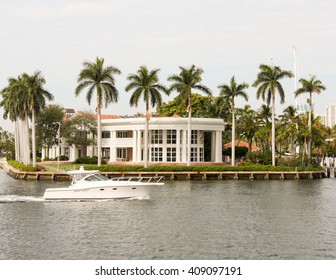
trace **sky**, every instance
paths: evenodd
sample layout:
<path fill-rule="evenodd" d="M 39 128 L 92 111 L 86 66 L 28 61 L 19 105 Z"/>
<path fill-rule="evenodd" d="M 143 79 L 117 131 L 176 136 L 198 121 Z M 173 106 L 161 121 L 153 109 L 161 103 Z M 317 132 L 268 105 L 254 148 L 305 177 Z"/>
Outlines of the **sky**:
<path fill-rule="evenodd" d="M 141 65 L 145 65 L 150 69 L 159 68 L 160 82 L 168 86 L 167 76 L 179 73 L 179 66 L 189 67 L 193 64 L 203 69 L 202 83 L 210 88 L 215 96 L 219 94 L 218 85 L 229 82 L 233 74 L 239 83 L 245 82 L 250 85 L 248 91 L 249 99 L 248 103 L 254 109 L 258 109 L 264 102 L 256 98 L 256 88 L 251 86 L 256 78 L 260 64 L 278 65 L 285 70 L 294 71 L 294 46 L 296 47 L 297 77 L 307 79 L 312 75 L 316 75 L 328 89 L 313 98 L 315 113 L 324 114 L 326 105 L 336 101 L 336 82 L 334 78 L 336 57 L 336 1 L 326 0 L 168 0 L 0 0 L 0 90 L 6 86 L 9 77 L 16 77 L 24 72 L 32 74 L 37 70 L 41 71 L 46 80 L 45 88 L 55 96 L 54 103 L 77 110 L 95 110 L 95 100 L 88 106 L 84 92 L 76 98 L 74 93 L 77 83 L 77 78 L 84 61 L 93 61 L 98 57 L 105 58 L 105 64 L 115 66 L 121 70 L 122 74 L 116 77 L 116 85 L 119 91 L 119 101 L 102 110 L 104 114 L 129 115 L 144 111 L 144 105 L 129 107 L 130 92 L 125 91 L 128 75 L 136 72 Z M 286 106 L 295 105 L 294 94 L 294 79 L 282 80 L 286 95 L 286 103 L 282 105 L 277 100 L 276 113 L 280 114 Z M 13 123 L 3 120 L 0 108 L 0 127 L 13 132 Z M 236 107 L 243 107 L 247 102 L 239 98 L 236 102 Z M 174 93 L 163 100 L 168 101 L 175 97 Z M 304 102 L 306 95 L 298 103 Z"/>

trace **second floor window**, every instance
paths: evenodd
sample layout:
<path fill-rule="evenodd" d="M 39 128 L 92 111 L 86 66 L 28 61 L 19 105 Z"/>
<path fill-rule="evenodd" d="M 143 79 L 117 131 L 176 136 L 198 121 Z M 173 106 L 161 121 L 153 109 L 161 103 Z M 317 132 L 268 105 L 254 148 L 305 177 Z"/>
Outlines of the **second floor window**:
<path fill-rule="evenodd" d="M 102 131 L 102 138 L 111 138 L 111 134 L 110 131 Z"/>
<path fill-rule="evenodd" d="M 151 144 L 162 144 L 163 142 L 163 135 L 162 130 L 152 130 L 151 133 Z"/>

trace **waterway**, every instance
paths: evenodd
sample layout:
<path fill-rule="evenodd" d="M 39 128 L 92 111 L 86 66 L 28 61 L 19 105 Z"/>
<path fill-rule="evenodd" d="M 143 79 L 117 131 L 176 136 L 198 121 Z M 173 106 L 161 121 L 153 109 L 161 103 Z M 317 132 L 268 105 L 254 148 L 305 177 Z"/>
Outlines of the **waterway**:
<path fill-rule="evenodd" d="M 336 179 L 277 181 L 166 181 L 165 186 L 156 188 L 149 199 L 137 200 L 120 200 L 68 202 L 43 202 L 42 195 L 47 187 L 67 186 L 68 182 L 32 182 L 14 180 L 0 169 L 0 259 L 50 259 L 54 260 L 93 259 L 221 259 L 265 260 L 272 259 L 312 259 L 317 260 L 336 259 Z"/>

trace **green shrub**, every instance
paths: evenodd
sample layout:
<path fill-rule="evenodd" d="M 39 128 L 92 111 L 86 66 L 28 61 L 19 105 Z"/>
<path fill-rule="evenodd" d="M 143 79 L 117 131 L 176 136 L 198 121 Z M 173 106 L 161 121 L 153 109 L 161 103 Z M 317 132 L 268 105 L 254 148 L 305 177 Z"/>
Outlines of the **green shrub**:
<path fill-rule="evenodd" d="M 248 151 L 248 148 L 247 147 L 235 146 L 235 158 L 240 158 L 245 157 Z M 230 156 L 231 158 L 232 148 L 230 147 L 228 148 L 223 151 L 223 155 Z"/>
<path fill-rule="evenodd" d="M 268 165 L 272 164 L 272 152 L 270 151 L 263 152 L 259 151 L 254 151 L 256 152 L 250 152 L 246 154 L 246 156 L 245 160 L 247 164 L 247 165 L 254 164 Z"/>
<path fill-rule="evenodd" d="M 8 164 L 9 164 L 14 168 L 21 171 L 34 172 L 38 171 L 40 170 L 36 167 L 24 165 L 25 164 L 16 161 L 10 160 L 9 159 Z"/>
<path fill-rule="evenodd" d="M 96 157 L 81 157 L 77 159 L 72 163 L 79 164 L 98 164 L 98 158 Z M 107 162 L 104 160 L 101 161 L 102 164 L 106 164 Z"/>

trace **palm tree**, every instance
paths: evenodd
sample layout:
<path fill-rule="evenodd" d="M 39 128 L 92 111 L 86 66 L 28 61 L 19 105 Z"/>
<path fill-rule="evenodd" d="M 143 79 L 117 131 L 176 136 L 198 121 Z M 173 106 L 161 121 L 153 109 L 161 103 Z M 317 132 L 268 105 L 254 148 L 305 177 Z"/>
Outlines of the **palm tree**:
<path fill-rule="evenodd" d="M 248 151 L 252 153 L 252 143 L 258 130 L 258 124 L 256 121 L 257 117 L 257 113 L 248 105 L 246 105 L 241 109 L 237 109 L 238 120 L 237 120 L 239 131 L 238 131 L 240 136 L 244 138 L 245 138 L 249 145 L 248 147 Z"/>
<path fill-rule="evenodd" d="M 285 94 L 282 86 L 279 81 L 280 80 L 287 77 L 293 77 L 292 72 L 283 70 L 278 66 L 272 66 L 261 64 L 259 67 L 260 71 L 255 82 L 253 84 L 254 87 L 258 87 L 257 92 L 257 99 L 262 98 L 268 105 L 272 102 L 272 165 L 275 165 L 275 97 L 277 91 L 280 97 L 280 102 L 283 104 L 285 100 Z"/>
<path fill-rule="evenodd" d="M 289 152 L 292 154 L 296 153 L 295 152 L 294 146 L 295 138 L 296 134 L 297 136 L 297 129 L 298 117 L 296 108 L 293 106 L 287 106 L 283 111 L 283 115 L 280 116 L 282 120 L 282 123 L 285 124 L 287 132 L 287 134 L 290 138 L 289 147 Z"/>
<path fill-rule="evenodd" d="M 138 106 L 141 96 L 145 102 L 146 110 L 145 121 L 144 150 L 144 167 L 147 168 L 148 166 L 148 124 L 150 117 L 150 105 L 153 107 L 157 106 L 161 106 L 162 102 L 162 97 L 160 92 L 163 92 L 168 95 L 169 93 L 165 86 L 159 83 L 158 73 L 161 69 L 154 69 L 149 71 L 146 66 L 140 66 L 136 74 L 132 74 L 128 75 L 127 79 L 130 83 L 125 88 L 127 92 L 133 89 L 132 95 L 130 99 L 130 106 Z"/>
<path fill-rule="evenodd" d="M 95 62 L 87 62 L 89 61 L 83 63 L 83 68 L 79 74 L 77 81 L 79 85 L 76 87 L 75 94 L 77 97 L 85 88 L 89 88 L 86 94 L 87 101 L 90 105 L 94 92 L 96 92 L 97 102 L 96 113 L 97 111 L 97 124 L 98 128 L 97 130 L 98 138 L 97 136 L 98 156 L 98 166 L 101 166 L 101 109 L 104 102 L 106 108 L 109 103 L 118 101 L 118 91 L 115 85 L 115 80 L 114 75 L 122 73 L 118 68 L 111 66 L 104 67 L 104 59 L 97 57 Z"/>
<path fill-rule="evenodd" d="M 246 92 L 245 91 L 248 87 L 248 83 L 237 84 L 235 80 L 235 77 L 233 76 L 230 81 L 230 85 L 224 84 L 217 86 L 220 90 L 220 96 L 224 98 L 229 100 L 231 106 L 232 120 L 232 148 L 231 152 L 232 166 L 236 165 L 235 164 L 235 98 L 238 97 L 243 97 L 247 102 L 248 100 L 248 96 Z"/>
<path fill-rule="evenodd" d="M 32 146 L 33 166 L 36 166 L 36 129 L 35 125 L 36 115 L 40 113 L 44 109 L 46 105 L 46 98 L 50 101 L 54 99 L 54 96 L 49 92 L 42 87 L 46 82 L 40 71 L 37 71 L 31 76 L 26 73 L 22 73 L 22 82 L 24 89 L 26 95 L 25 100 L 27 103 L 26 107 L 28 110 L 29 115 L 31 115 L 32 125 Z"/>
<path fill-rule="evenodd" d="M 191 105 L 191 94 L 192 89 L 195 89 L 207 94 L 207 95 L 211 96 L 211 90 L 207 87 L 205 85 L 201 84 L 202 80 L 201 75 L 203 74 L 203 70 L 201 68 L 197 68 L 194 64 L 189 68 L 179 67 L 181 71 L 179 75 L 172 75 L 168 77 L 168 81 L 173 82 L 169 89 L 169 92 L 176 91 L 178 92 L 180 101 L 187 100 L 187 107 L 186 111 L 188 112 L 188 137 L 187 135 L 188 143 L 188 150 L 187 165 L 190 166 L 191 154 L 191 114 L 192 110 Z"/>
<path fill-rule="evenodd" d="M 265 104 L 262 104 L 260 108 L 259 108 L 257 112 L 258 122 L 260 126 L 256 134 L 256 139 L 258 139 L 261 145 L 262 150 L 263 152 L 267 151 L 271 149 L 271 141 L 272 121 L 271 123 L 272 117 L 272 110 L 269 105 Z"/>
<path fill-rule="evenodd" d="M 28 121 L 28 111 L 26 99 L 25 88 L 22 81 L 22 77 L 20 76 L 17 78 L 8 78 L 8 86 L 4 88 L 1 92 L 3 98 L 0 105 L 4 109 L 3 114 L 4 119 L 8 118 L 15 123 L 15 159 L 25 164 L 29 164 L 29 144 Z"/>
<path fill-rule="evenodd" d="M 296 97 L 304 93 L 309 93 L 309 98 L 308 100 L 309 106 L 308 127 L 310 135 L 308 143 L 308 156 L 310 159 L 311 155 L 311 151 L 312 121 L 312 93 L 316 93 L 318 94 L 322 92 L 320 91 L 326 90 L 326 88 L 322 83 L 320 80 L 316 79 L 316 75 L 314 75 L 308 80 L 304 79 L 300 79 L 299 82 L 301 83 L 301 87 L 296 90 L 295 93 L 295 97 Z"/>

